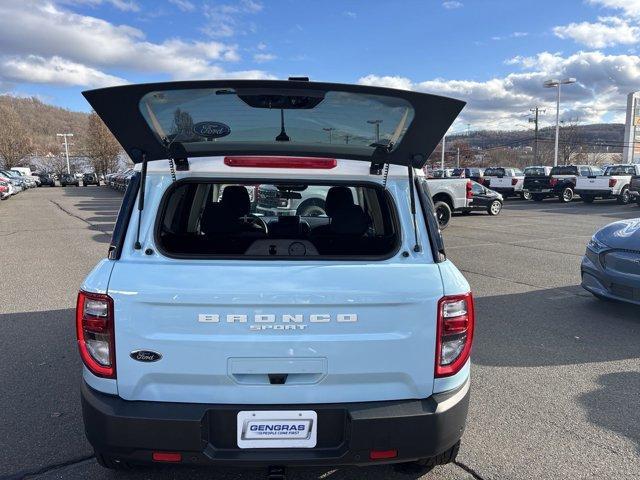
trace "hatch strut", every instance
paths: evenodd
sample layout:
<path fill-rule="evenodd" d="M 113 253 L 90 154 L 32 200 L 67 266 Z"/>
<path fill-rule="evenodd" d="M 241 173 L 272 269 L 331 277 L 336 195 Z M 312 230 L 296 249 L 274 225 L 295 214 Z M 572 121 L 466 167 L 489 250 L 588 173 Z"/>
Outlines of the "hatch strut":
<path fill-rule="evenodd" d="M 414 252 L 421 252 L 422 248 L 419 242 L 418 233 L 416 214 L 415 189 L 414 168 L 411 164 L 408 167 L 409 184 L 410 194 L 410 204 L 413 226 L 415 238 Z"/>
<path fill-rule="evenodd" d="M 146 153 L 138 150 L 134 151 L 136 152 L 132 152 L 134 156 L 141 157 L 142 161 L 142 168 L 140 184 L 138 204 L 138 220 L 136 236 L 136 240 L 134 245 L 134 249 L 139 250 L 143 248 L 140 242 L 140 231 L 142 216 L 142 212 L 144 208 L 144 200 L 145 188 L 147 172 L 147 158 Z"/>

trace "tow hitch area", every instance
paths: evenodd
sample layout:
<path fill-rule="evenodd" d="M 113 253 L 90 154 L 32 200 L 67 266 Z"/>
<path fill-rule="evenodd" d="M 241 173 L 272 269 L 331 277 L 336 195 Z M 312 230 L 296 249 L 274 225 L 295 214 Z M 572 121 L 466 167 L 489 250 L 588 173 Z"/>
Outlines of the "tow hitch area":
<path fill-rule="evenodd" d="M 283 466 L 270 466 L 268 467 L 267 478 L 269 480 L 286 480 L 286 468 Z"/>

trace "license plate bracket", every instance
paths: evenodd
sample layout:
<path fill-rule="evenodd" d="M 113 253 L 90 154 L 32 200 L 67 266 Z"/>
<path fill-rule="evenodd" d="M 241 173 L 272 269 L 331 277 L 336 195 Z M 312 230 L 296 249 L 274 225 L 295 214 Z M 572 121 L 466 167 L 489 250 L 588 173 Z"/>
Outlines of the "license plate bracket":
<path fill-rule="evenodd" d="M 240 449 L 257 448 L 315 448 L 317 441 L 317 412 L 309 410 L 280 410 L 276 411 L 240 411 L 237 415 L 237 444 Z"/>

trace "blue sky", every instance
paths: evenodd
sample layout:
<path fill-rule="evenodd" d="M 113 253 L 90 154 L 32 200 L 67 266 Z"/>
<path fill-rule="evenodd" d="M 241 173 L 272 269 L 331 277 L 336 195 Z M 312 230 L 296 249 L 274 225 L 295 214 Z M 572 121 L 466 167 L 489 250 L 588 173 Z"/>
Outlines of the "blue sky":
<path fill-rule="evenodd" d="M 640 88 L 640 60 L 636 53 L 640 39 L 640 0 L 389 0 L 385 1 L 218 0 L 0 0 L 0 92 L 18 95 L 37 95 L 42 100 L 76 110 L 89 108 L 79 93 L 85 89 L 126 83 L 199 78 L 285 78 L 290 75 L 307 75 L 316 80 L 371 84 L 412 89 L 456 97 L 469 101 L 458 125 L 469 122 L 475 128 L 527 128 L 527 110 L 535 105 L 553 107 L 553 91 L 542 89 L 542 81 L 551 76 L 575 76 L 579 84 L 567 87 L 562 114 L 565 119 L 576 118 L 583 122 L 622 120 L 626 92 Z"/>

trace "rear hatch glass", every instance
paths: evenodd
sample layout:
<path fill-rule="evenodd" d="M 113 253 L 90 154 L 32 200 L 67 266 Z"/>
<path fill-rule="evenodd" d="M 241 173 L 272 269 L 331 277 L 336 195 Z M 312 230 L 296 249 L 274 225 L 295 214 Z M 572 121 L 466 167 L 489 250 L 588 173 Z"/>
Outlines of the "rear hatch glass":
<path fill-rule="evenodd" d="M 573 166 L 555 166 L 557 167 L 553 167 L 551 171 L 551 175 L 577 175 L 578 171 L 577 167 Z"/>
<path fill-rule="evenodd" d="M 220 183 L 200 181 L 180 181 L 165 194 L 158 218 L 156 236 L 160 249 L 168 256 L 184 258 L 191 257 L 234 257 L 262 259 L 267 258 L 301 258 L 316 259 L 320 257 L 387 257 L 396 250 L 399 241 L 398 228 L 390 198 L 379 186 L 354 184 L 350 185 L 257 183 Z"/>

